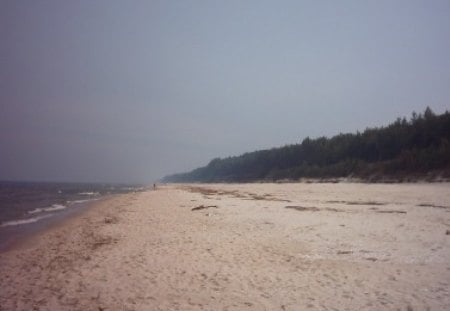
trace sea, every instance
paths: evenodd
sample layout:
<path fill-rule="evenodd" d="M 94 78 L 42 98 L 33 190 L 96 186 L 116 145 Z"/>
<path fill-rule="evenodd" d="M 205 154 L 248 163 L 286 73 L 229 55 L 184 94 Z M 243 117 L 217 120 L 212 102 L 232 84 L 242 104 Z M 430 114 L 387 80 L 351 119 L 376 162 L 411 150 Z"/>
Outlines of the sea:
<path fill-rule="evenodd" d="M 0 181 L 0 251 L 5 250 L 23 237 L 34 234 L 48 226 L 64 219 L 72 215 L 81 211 L 93 202 L 111 195 L 124 193 L 144 191 L 147 188 L 143 185 L 131 184 L 80 183 L 29 182 L 18 182 Z"/>

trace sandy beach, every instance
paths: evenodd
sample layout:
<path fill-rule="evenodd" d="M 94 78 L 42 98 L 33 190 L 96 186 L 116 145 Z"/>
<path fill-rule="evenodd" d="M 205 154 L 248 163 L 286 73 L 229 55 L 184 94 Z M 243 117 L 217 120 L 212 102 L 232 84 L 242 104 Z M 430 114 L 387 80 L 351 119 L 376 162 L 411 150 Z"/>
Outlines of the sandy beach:
<path fill-rule="evenodd" d="M 346 183 L 330 184 L 298 183 L 294 184 L 206 184 L 161 186 L 157 190 L 121 195 L 97 203 L 87 211 L 30 239 L 13 249 L 0 254 L 0 310 L 409 310 L 450 310 L 450 184 L 370 184 Z"/>

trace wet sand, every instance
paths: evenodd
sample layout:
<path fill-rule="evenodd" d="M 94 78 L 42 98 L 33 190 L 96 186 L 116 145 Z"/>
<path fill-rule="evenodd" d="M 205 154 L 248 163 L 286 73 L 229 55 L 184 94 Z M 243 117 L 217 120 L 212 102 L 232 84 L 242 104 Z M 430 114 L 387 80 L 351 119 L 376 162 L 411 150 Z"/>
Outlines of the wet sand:
<path fill-rule="evenodd" d="M 51 229 L 56 226 L 62 226 L 65 224 L 65 220 L 74 217 L 83 212 L 94 204 L 94 200 L 90 202 L 80 203 L 73 207 L 67 208 L 57 212 L 45 215 L 39 221 L 28 223 L 24 225 L 19 225 L 0 227 L 0 253 L 19 247 L 21 244 L 26 243 L 29 239 L 43 231 Z M 107 199 L 106 195 L 105 197 L 101 199 Z"/>
<path fill-rule="evenodd" d="M 0 254 L 0 310 L 444 310 L 450 307 L 450 183 L 426 184 L 301 184 L 260 184 L 170 185 L 151 191 L 121 195 L 95 204 L 96 206 L 29 240 L 21 246 Z"/>

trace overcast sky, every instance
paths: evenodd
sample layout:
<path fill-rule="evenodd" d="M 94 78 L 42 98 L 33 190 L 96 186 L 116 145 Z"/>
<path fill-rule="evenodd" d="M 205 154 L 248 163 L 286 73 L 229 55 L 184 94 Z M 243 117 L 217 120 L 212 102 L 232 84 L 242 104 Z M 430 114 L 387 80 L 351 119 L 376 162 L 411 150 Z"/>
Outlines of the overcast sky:
<path fill-rule="evenodd" d="M 386 125 L 400 116 L 410 116 L 412 111 L 422 112 L 427 105 L 439 114 L 450 108 L 450 1 L 298 1 L 190 1 L 0 0 L 0 180 L 150 182 L 167 174 L 189 170 L 207 164 L 210 159 L 300 142 L 307 136 L 313 137 L 364 130 L 366 126 Z"/>

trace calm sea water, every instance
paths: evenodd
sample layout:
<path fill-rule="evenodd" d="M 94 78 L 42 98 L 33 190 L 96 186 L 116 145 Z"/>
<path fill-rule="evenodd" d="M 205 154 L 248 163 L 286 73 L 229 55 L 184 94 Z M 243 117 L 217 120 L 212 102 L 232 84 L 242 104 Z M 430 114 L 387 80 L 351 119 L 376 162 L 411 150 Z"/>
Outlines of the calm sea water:
<path fill-rule="evenodd" d="M 113 184 L 85 183 L 49 183 L 27 182 L 0 182 L 0 250 L 9 244 L 20 235 L 33 229 L 41 227 L 50 220 L 54 221 L 75 212 L 85 206 L 90 202 L 96 201 L 107 195 L 141 191 L 145 188 L 141 185 Z"/>

